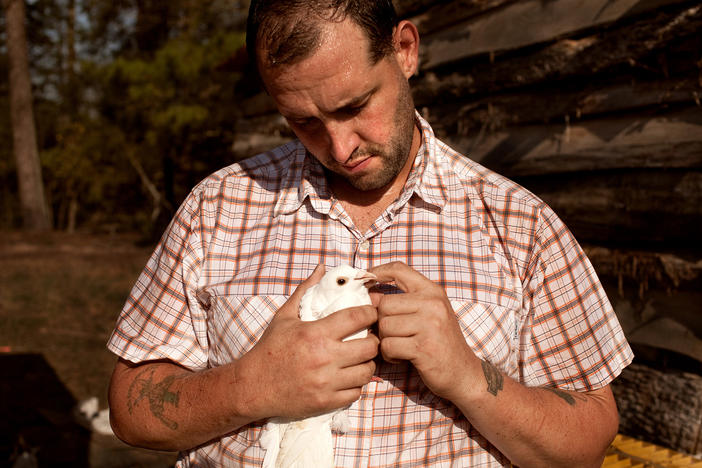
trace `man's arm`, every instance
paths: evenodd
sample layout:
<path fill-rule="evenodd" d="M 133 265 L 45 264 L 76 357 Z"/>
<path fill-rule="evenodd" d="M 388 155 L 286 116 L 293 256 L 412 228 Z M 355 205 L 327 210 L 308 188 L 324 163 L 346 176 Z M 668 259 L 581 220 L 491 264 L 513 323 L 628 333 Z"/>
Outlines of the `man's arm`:
<path fill-rule="evenodd" d="M 492 365 L 480 360 L 483 375 L 481 379 L 476 371 L 474 378 L 475 385 L 461 396 L 456 396 L 453 401 L 476 429 L 517 465 L 521 467 L 600 467 L 607 448 L 615 436 L 618 426 L 618 415 L 616 405 L 609 386 L 589 392 L 582 393 L 553 389 L 527 387 L 504 375 Z"/>
<path fill-rule="evenodd" d="M 618 427 L 618 416 L 614 400 L 608 387 L 585 393 L 527 387 L 506 376 L 490 363 L 480 360 L 467 345 L 453 310 L 443 289 L 406 265 L 399 263 L 391 263 L 371 269 L 381 282 L 393 282 L 406 293 L 373 298 L 378 307 L 380 346 L 383 357 L 391 361 L 408 360 L 415 366 L 426 385 L 437 395 L 453 402 L 476 429 L 513 462 L 521 467 L 600 466 L 604 454 Z"/>
<path fill-rule="evenodd" d="M 110 416 L 113 429 L 118 437 L 129 444 L 158 450 L 181 450 L 193 447 L 249 423 L 256 419 L 232 394 L 232 389 L 241 388 L 242 384 L 237 378 L 237 363 L 200 372 L 192 372 L 168 361 L 151 361 L 135 365 L 120 358 L 114 369 L 109 391 Z"/>
<path fill-rule="evenodd" d="M 118 437 L 130 444 L 159 450 L 185 450 L 219 437 L 252 422 L 275 416 L 294 418 L 310 416 L 346 406 L 359 398 L 362 386 L 369 382 L 375 369 L 373 359 L 378 353 L 378 340 L 375 336 L 344 342 L 343 338 L 368 327 L 378 319 L 375 307 L 365 306 L 346 309 L 314 322 L 302 322 L 298 317 L 299 302 L 303 292 L 323 276 L 323 269 L 318 268 L 309 279 L 302 283 L 277 313 L 259 341 L 250 351 L 235 362 L 198 372 L 192 372 L 168 361 L 153 361 L 136 364 L 120 359 L 116 365 L 110 385 L 109 394 L 112 426 Z"/>

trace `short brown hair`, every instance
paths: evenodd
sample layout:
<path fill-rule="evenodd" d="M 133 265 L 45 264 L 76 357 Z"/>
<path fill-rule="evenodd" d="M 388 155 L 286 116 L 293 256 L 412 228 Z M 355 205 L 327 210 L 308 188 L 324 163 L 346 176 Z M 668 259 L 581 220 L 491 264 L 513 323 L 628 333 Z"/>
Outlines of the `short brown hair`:
<path fill-rule="evenodd" d="M 364 30 L 369 40 L 371 62 L 376 63 L 394 51 L 393 32 L 399 21 L 391 0 L 251 0 L 247 25 L 246 45 L 250 60 L 258 66 L 257 55 L 259 50 L 266 49 L 268 64 L 273 66 L 291 64 L 309 57 L 318 48 L 321 32 L 320 21 L 340 22 L 349 17 Z"/>

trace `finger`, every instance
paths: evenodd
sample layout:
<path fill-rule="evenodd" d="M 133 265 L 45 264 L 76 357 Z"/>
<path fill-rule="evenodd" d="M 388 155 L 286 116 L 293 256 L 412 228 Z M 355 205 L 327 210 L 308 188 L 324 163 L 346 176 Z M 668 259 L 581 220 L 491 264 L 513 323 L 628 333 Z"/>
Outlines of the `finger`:
<path fill-rule="evenodd" d="M 425 317 L 427 313 L 431 312 L 442 305 L 437 303 L 435 298 L 422 296 L 412 293 L 406 293 L 404 294 L 392 294 L 386 295 L 380 299 L 377 306 L 378 312 L 378 319 L 391 315 L 395 315 L 416 314 L 420 317 Z"/>
<path fill-rule="evenodd" d="M 377 321 L 378 315 L 376 307 L 370 306 L 358 306 L 340 310 L 314 323 L 327 328 L 330 338 L 341 340 L 357 332 L 370 327 Z"/>
<path fill-rule="evenodd" d="M 325 268 L 323 264 L 318 264 L 315 268 L 310 276 L 299 284 L 295 290 L 285 303 L 283 307 L 280 308 L 279 313 L 298 316 L 299 312 L 300 302 L 303 296 L 308 289 L 320 281 L 325 272 Z"/>
<path fill-rule="evenodd" d="M 416 343 L 412 337 L 389 337 L 381 340 L 380 345 L 381 354 L 385 360 L 392 362 L 403 360 L 411 361 L 417 357 L 417 350 Z"/>
<path fill-rule="evenodd" d="M 339 347 L 341 356 L 339 363 L 341 368 L 351 367 L 374 359 L 378 354 L 380 340 L 374 335 L 371 334 L 366 337 L 342 342 Z"/>
<path fill-rule="evenodd" d="M 346 369 L 338 374 L 338 386 L 337 391 L 340 391 L 354 389 L 362 387 L 370 382 L 375 372 L 375 367 L 376 365 L 374 361 L 370 361 L 361 365 Z"/>
<path fill-rule="evenodd" d="M 404 292 L 414 292 L 421 291 L 429 285 L 434 285 L 431 281 L 420 273 L 403 262 L 391 262 L 371 268 L 367 271 L 376 275 L 379 283 L 387 283 L 392 282 Z"/>
<path fill-rule="evenodd" d="M 328 410 L 343 408 L 347 407 L 360 398 L 362 391 L 362 386 L 355 387 L 341 390 L 335 392 L 333 399 L 328 406 Z"/>
<path fill-rule="evenodd" d="M 415 314 L 406 314 L 402 315 L 392 315 L 379 318 L 379 335 L 381 340 L 391 337 L 409 337 L 417 335 L 422 328 L 422 325 Z"/>
<path fill-rule="evenodd" d="M 369 290 L 369 295 L 373 306 L 377 307 L 380 302 L 380 301 L 384 296 L 385 295 L 381 292 L 371 290 L 370 292 Z"/>
<path fill-rule="evenodd" d="M 335 374 L 335 390 L 341 390 L 350 389 L 360 387 L 370 382 L 376 369 L 376 363 L 372 360 L 360 364 L 342 369 Z"/>
<path fill-rule="evenodd" d="M 360 398 L 363 386 L 370 382 L 375 372 L 376 366 L 375 361 L 370 361 L 353 367 L 339 370 L 334 373 L 334 378 L 324 397 L 325 402 L 323 403 L 322 412 L 347 406 Z"/>

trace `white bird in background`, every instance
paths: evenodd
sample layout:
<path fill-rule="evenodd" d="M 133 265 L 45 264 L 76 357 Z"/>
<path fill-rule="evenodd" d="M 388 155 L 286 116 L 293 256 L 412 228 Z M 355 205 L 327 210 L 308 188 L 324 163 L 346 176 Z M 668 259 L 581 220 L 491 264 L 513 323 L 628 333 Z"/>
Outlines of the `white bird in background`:
<path fill-rule="evenodd" d="M 350 428 L 346 409 L 342 408 L 325 414 L 298 420 L 279 418 L 271 418 L 263 428 L 260 440 L 262 447 L 266 449 L 263 468 L 330 468 L 334 466 L 334 456 L 332 431 L 344 433 Z M 318 283 L 309 288 L 302 297 L 299 314 L 302 321 L 314 321 L 325 317 L 339 310 L 351 307 L 371 304 L 368 288 L 375 284 L 377 277 L 371 273 L 344 264 L 328 270 Z M 348 340 L 367 337 L 368 330 L 362 330 L 344 339 Z"/>
<path fill-rule="evenodd" d="M 109 409 L 100 410 L 98 398 L 94 396 L 78 403 L 76 410 L 79 422 L 93 431 L 103 435 L 113 435 L 109 419 Z"/>

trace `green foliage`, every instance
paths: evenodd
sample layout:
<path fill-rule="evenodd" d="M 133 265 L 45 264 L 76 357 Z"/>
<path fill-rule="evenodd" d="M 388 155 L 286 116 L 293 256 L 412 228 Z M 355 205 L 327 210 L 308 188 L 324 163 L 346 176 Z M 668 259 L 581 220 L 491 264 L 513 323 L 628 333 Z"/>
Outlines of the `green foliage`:
<path fill-rule="evenodd" d="M 76 227 L 134 229 L 146 232 L 159 229 L 158 223 L 167 219 L 193 185 L 207 174 L 232 161 L 233 126 L 237 116 L 239 74 L 227 70 L 229 61 L 244 45 L 242 14 L 246 3 L 235 0 L 174 0 L 170 2 L 136 2 L 132 0 L 76 0 L 75 16 L 71 15 L 71 0 L 35 0 L 28 4 L 29 41 L 35 97 L 34 105 L 38 139 L 46 189 L 56 228 L 63 229 L 76 223 Z M 0 227 L 10 227 L 18 222 L 15 170 L 10 145 L 0 149 L 0 180 L 3 202 L 0 206 Z M 7 73 L 4 54 L 0 47 L 0 139 L 11 141 L 7 95 Z M 76 41 L 75 62 L 68 51 L 67 30 Z"/>
<path fill-rule="evenodd" d="M 138 204 L 138 198 L 129 200 L 133 193 L 133 187 L 140 183 L 124 154 L 126 143 L 122 130 L 103 123 L 86 119 L 82 122 L 63 122 L 57 129 L 55 146 L 43 151 L 41 155 L 47 194 L 51 202 L 57 227 L 65 227 L 69 224 L 70 208 L 72 202 L 80 206 L 79 221 L 95 226 L 118 223 L 124 226 L 128 225 L 128 219 L 122 211 L 121 204 Z"/>
<path fill-rule="evenodd" d="M 217 66 L 222 63 L 242 45 L 243 39 L 240 34 L 230 34 L 225 37 L 199 44 L 180 39 L 171 40 L 158 50 L 152 60 L 119 58 L 102 70 L 102 80 L 107 86 L 107 90 L 119 96 L 120 105 L 125 111 L 120 117 L 132 122 L 138 121 L 148 123 L 151 140 L 157 140 L 163 136 L 170 137 L 178 135 L 185 131 L 201 129 L 212 117 L 208 105 L 216 105 L 212 98 L 214 94 L 221 95 L 222 89 L 230 84 L 224 80 L 237 80 L 235 76 L 227 77 L 217 73 Z M 105 101 L 110 105 L 115 105 L 108 96 Z"/>
<path fill-rule="evenodd" d="M 243 35 L 239 33 L 221 33 L 205 41 L 196 42 L 183 38 L 171 39 L 155 52 L 153 58 L 119 58 L 103 67 L 96 67 L 92 70 L 95 82 L 101 85 L 101 113 L 111 124 L 120 127 L 126 136 L 126 145 L 131 146 L 140 163 L 159 185 L 171 207 L 177 205 L 198 178 L 228 162 L 233 133 L 228 130 L 235 120 L 237 111 L 235 89 L 239 75 L 221 70 L 221 66 L 243 45 Z"/>

